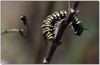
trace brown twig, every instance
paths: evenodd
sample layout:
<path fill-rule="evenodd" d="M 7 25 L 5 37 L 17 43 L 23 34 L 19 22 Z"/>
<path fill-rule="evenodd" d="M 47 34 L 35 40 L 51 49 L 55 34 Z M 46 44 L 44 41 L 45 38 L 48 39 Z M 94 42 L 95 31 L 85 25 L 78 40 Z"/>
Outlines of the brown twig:
<path fill-rule="evenodd" d="M 26 25 L 27 29 L 27 34 L 25 36 L 24 31 L 23 29 L 8 29 L 1 32 L 2 35 L 7 33 L 11 33 L 18 32 L 24 37 L 27 37 L 29 34 L 29 30 L 28 19 L 25 17 L 27 16 L 21 15 L 20 18 L 23 22 L 24 26 Z"/>
<path fill-rule="evenodd" d="M 3 34 L 12 33 L 17 32 L 15 33 L 19 32 L 21 33 L 22 31 L 23 33 L 23 29 L 6 29 L 8 30 L 1 31 L 2 36 Z"/>
<path fill-rule="evenodd" d="M 73 4 L 72 8 L 70 8 L 70 2 L 68 2 L 68 13 L 65 21 L 62 22 L 59 27 L 58 33 L 55 40 L 51 42 L 53 43 L 52 44 L 48 51 L 46 56 L 43 60 L 44 65 L 45 64 L 49 64 L 54 53 L 56 49 L 61 43 L 62 42 L 59 42 L 62 36 L 64 31 L 67 27 L 69 23 L 73 20 L 74 15 L 77 14 L 77 10 L 76 9 L 79 3 L 79 1 L 75 1 Z"/>
<path fill-rule="evenodd" d="M 49 64 L 54 53 L 56 49 L 61 43 L 62 42 L 52 42 L 52 44 L 49 48 L 46 54 L 46 57 L 44 57 L 43 62 L 45 64 Z"/>
<path fill-rule="evenodd" d="M 26 24 L 27 30 L 27 34 L 22 36 L 27 37 L 29 34 L 29 29 L 28 20 L 26 16 L 25 15 L 21 15 L 20 18 L 22 21 L 25 27 Z"/>

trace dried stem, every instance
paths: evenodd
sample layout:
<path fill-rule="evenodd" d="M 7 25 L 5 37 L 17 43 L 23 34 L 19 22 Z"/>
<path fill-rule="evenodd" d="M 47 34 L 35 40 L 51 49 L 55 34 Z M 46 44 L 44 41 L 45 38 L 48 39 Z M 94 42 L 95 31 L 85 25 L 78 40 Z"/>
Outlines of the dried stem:
<path fill-rule="evenodd" d="M 29 20 L 25 17 L 27 16 L 21 15 L 20 18 L 23 22 L 24 26 L 26 25 L 27 29 L 27 32 L 25 36 L 24 31 L 23 29 L 8 29 L 1 32 L 2 35 L 8 33 L 15 32 L 19 32 L 23 37 L 27 37 L 29 34 L 29 26 L 27 21 Z"/>
<path fill-rule="evenodd" d="M 68 10 L 71 8 L 70 3 L 70 1 L 68 1 Z"/>
<path fill-rule="evenodd" d="M 23 29 L 8 29 L 1 32 L 2 35 L 8 33 L 20 32 L 23 32 Z"/>
<path fill-rule="evenodd" d="M 56 49 L 61 43 L 62 42 L 59 42 L 62 36 L 64 31 L 67 27 L 69 23 L 73 20 L 74 15 L 77 14 L 76 9 L 79 3 L 79 1 L 75 1 L 73 4 L 72 8 L 71 8 L 70 8 L 70 6 L 70 2 L 68 2 L 68 8 L 70 9 L 69 9 L 68 10 L 68 13 L 65 21 L 64 21 L 60 24 L 57 36 L 55 40 L 51 42 L 53 43 L 52 44 L 48 52 L 47 53 L 47 54 L 43 61 L 44 64 L 49 64 L 54 53 Z"/>
<path fill-rule="evenodd" d="M 28 20 L 26 16 L 25 15 L 21 15 L 20 18 L 22 21 L 25 27 L 26 24 L 27 29 L 27 31 L 26 35 L 22 35 L 25 37 L 27 37 L 29 34 L 29 29 Z"/>
<path fill-rule="evenodd" d="M 29 27 L 28 23 L 26 24 L 27 28 L 27 35 L 26 36 L 30 35 L 29 34 Z"/>
<path fill-rule="evenodd" d="M 62 42 L 52 42 L 52 44 L 49 48 L 46 54 L 46 57 L 44 57 L 43 62 L 45 64 L 49 64 L 54 53 L 56 49 L 61 43 Z"/>

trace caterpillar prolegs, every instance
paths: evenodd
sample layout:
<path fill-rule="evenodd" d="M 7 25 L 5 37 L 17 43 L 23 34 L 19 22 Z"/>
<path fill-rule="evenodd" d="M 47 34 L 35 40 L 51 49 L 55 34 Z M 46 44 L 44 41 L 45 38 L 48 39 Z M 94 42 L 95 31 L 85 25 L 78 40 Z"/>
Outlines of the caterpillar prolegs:
<path fill-rule="evenodd" d="M 51 41 L 55 39 L 55 35 L 54 30 L 55 32 L 55 27 L 58 23 L 58 25 L 63 21 L 64 21 L 67 15 L 67 11 L 66 10 L 63 10 L 55 12 L 48 16 L 47 17 L 43 22 L 42 26 L 41 27 L 43 35 L 49 40 L 51 40 Z M 77 35 L 81 35 L 81 34 L 83 30 L 83 26 L 81 25 L 81 21 L 78 21 L 78 18 L 74 17 L 73 21 L 68 25 L 76 32 L 73 32 Z M 56 25 L 54 24 L 57 23 Z"/>

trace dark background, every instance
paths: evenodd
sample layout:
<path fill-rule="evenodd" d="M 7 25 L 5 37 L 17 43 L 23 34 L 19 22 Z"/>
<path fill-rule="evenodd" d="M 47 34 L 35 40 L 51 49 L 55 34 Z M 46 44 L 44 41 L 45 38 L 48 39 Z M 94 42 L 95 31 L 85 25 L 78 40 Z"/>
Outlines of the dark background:
<path fill-rule="evenodd" d="M 19 1 L 4 1 L 6 2 L 1 2 L 1 31 L 12 28 L 23 28 L 25 29 L 23 24 L 19 17 L 21 16 L 19 15 L 26 15 L 28 19 L 30 32 L 29 31 L 29 35 L 27 38 L 23 38 L 19 33 L 9 33 L 1 36 L 1 58 L 3 63 L 24 63 L 24 64 L 26 63 L 30 64 L 31 63 L 41 63 L 43 58 L 44 47 L 45 41 L 42 35 L 41 30 L 41 26 L 43 21 L 46 17 L 47 16 L 56 11 L 63 10 L 67 10 L 67 1 L 26 1 L 28 2 L 22 1 L 23 2 Z M 78 8 L 80 11 L 79 16 L 78 14 L 79 21 L 80 19 L 83 23 L 83 25 L 84 27 L 89 29 L 88 31 L 84 31 L 82 35 L 80 36 L 78 36 L 74 35 L 74 33 L 71 28 L 68 27 L 65 31 L 61 40 L 63 43 L 58 47 L 53 56 L 51 62 L 53 64 L 77 64 L 82 63 L 80 64 L 89 63 L 99 63 L 99 2 L 97 1 L 81 1 L 79 4 Z"/>

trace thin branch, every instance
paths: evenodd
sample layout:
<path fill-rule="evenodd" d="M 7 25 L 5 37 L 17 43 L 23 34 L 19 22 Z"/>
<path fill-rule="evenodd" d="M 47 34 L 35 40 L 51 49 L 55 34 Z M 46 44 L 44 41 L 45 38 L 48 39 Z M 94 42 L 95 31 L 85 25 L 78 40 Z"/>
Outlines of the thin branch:
<path fill-rule="evenodd" d="M 71 8 L 70 1 L 68 1 L 68 10 Z"/>
<path fill-rule="evenodd" d="M 14 33 L 23 32 L 23 29 L 6 29 L 8 30 L 1 31 L 2 36 L 4 34 L 10 33 Z"/>
<path fill-rule="evenodd" d="M 13 32 L 19 32 L 22 36 L 27 37 L 29 34 L 29 26 L 27 21 L 29 20 L 25 17 L 27 16 L 21 15 L 20 18 L 23 22 L 24 26 L 26 25 L 27 28 L 27 32 L 25 36 L 24 31 L 23 29 L 8 29 L 1 32 L 2 35 L 8 33 L 13 33 L 11 32 L 15 33 Z"/>
<path fill-rule="evenodd" d="M 59 42 L 63 34 L 63 33 L 67 27 L 69 23 L 73 20 L 74 15 L 78 13 L 76 12 L 77 10 L 76 9 L 79 3 L 79 1 L 75 1 L 73 4 L 72 8 L 71 9 L 70 7 L 70 3 L 68 1 L 68 8 L 70 8 L 69 11 L 68 9 L 68 13 L 66 17 L 66 20 L 61 23 L 59 27 L 58 33 L 55 40 L 51 42 L 53 43 L 52 44 L 48 52 L 47 53 L 46 57 L 44 58 L 43 63 L 46 64 L 50 63 L 52 57 L 56 49 L 61 43 L 62 42 Z"/>
<path fill-rule="evenodd" d="M 26 38 L 29 34 L 29 27 L 28 23 L 26 24 L 27 28 L 27 31 Z"/>
<path fill-rule="evenodd" d="M 44 57 L 43 62 L 45 64 L 49 64 L 54 53 L 56 49 L 61 43 L 62 42 L 52 42 L 52 44 L 49 48 L 46 54 L 46 57 Z"/>
<path fill-rule="evenodd" d="M 25 15 L 21 15 L 20 18 L 23 22 L 24 26 L 26 25 L 27 29 L 27 31 L 26 35 L 23 36 L 26 37 L 29 35 L 29 29 L 28 20 L 26 16 Z"/>

